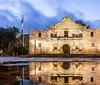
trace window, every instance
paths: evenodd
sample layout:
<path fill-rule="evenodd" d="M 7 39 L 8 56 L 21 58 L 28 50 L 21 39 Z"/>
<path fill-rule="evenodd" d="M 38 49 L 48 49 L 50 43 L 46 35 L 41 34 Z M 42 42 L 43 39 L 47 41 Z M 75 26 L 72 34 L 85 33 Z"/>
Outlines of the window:
<path fill-rule="evenodd" d="M 51 76 L 51 80 L 53 81 L 57 81 L 57 77 L 55 76 Z"/>
<path fill-rule="evenodd" d="M 39 71 L 41 71 L 41 67 L 39 67 Z"/>
<path fill-rule="evenodd" d="M 64 77 L 64 83 L 70 83 L 68 81 L 68 77 Z"/>
<path fill-rule="evenodd" d="M 79 37 L 82 37 L 82 34 L 80 32 Z"/>
<path fill-rule="evenodd" d="M 39 81 L 41 82 L 41 77 L 39 77 Z"/>
<path fill-rule="evenodd" d="M 53 35 L 55 36 L 53 37 L 57 37 L 57 33 Z"/>
<path fill-rule="evenodd" d="M 94 35 L 93 31 L 92 33 L 91 31 L 91 37 L 95 36 Z"/>
<path fill-rule="evenodd" d="M 94 80 L 92 76 L 91 78 L 91 82 L 95 81 Z"/>
<path fill-rule="evenodd" d="M 64 37 L 68 37 L 68 31 L 64 31 Z"/>
<path fill-rule="evenodd" d="M 95 43 L 92 43 L 92 47 L 95 47 Z"/>
<path fill-rule="evenodd" d="M 38 43 L 38 47 L 41 47 L 41 43 Z"/>
<path fill-rule="evenodd" d="M 95 71 L 95 67 L 92 67 L 92 71 Z"/>
<path fill-rule="evenodd" d="M 72 34 L 72 37 L 76 37 L 75 34 Z"/>
<path fill-rule="evenodd" d="M 41 33 L 40 34 L 39 32 L 38 37 L 41 37 Z"/>
<path fill-rule="evenodd" d="M 80 37 L 78 36 L 80 35 L 76 34 L 76 38 Z"/>
<path fill-rule="evenodd" d="M 51 39 L 53 36 L 53 34 L 51 34 Z"/>
<path fill-rule="evenodd" d="M 56 38 L 57 36 L 57 34 L 51 34 L 51 38 Z"/>

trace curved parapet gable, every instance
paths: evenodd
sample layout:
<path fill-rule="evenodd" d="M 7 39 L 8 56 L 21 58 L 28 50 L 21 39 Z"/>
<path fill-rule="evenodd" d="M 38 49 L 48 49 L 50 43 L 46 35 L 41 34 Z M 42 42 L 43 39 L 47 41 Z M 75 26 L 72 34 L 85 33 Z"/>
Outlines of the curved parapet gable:
<path fill-rule="evenodd" d="M 46 29 L 53 30 L 85 30 L 87 28 L 84 26 L 80 26 L 82 25 L 77 24 L 74 22 L 68 17 L 64 17 L 60 22 L 51 26 L 47 26 L 49 27 Z"/>

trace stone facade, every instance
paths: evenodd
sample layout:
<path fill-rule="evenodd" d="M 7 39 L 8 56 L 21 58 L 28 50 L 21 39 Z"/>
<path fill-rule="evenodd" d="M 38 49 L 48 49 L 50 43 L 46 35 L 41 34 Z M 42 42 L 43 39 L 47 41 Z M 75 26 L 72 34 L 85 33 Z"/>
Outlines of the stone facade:
<path fill-rule="evenodd" d="M 99 85 L 100 83 L 100 62 L 78 62 L 72 61 L 74 62 L 30 62 L 29 73 L 31 83 L 44 83 L 48 85 Z"/>
<path fill-rule="evenodd" d="M 88 29 L 85 27 L 75 23 L 70 19 L 70 18 L 66 17 L 64 18 L 58 23 L 54 25 L 47 27 L 47 29 L 45 30 L 30 30 L 29 37 L 29 54 L 61 54 L 65 53 L 76 54 L 87 54 L 92 53 L 90 54 L 96 53 L 100 53 L 100 29 Z"/>

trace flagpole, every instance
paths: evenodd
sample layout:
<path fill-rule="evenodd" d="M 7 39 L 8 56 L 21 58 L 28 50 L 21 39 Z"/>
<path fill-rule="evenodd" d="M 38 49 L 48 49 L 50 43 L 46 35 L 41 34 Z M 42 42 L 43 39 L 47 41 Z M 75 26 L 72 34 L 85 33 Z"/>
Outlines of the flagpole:
<path fill-rule="evenodd" d="M 23 27 L 21 31 L 22 39 L 22 54 L 23 56 L 23 52 L 24 42 L 24 34 Z"/>
<path fill-rule="evenodd" d="M 24 42 L 24 29 L 23 31 L 24 27 L 24 16 L 22 16 L 21 24 L 21 28 L 22 28 L 21 32 L 22 40 L 21 38 L 22 44 L 22 54 L 23 56 L 23 52 Z"/>
<path fill-rule="evenodd" d="M 24 33 L 23 28 L 24 30 L 24 24 L 23 19 L 24 21 L 24 16 L 22 16 L 21 24 L 21 28 L 22 28 L 21 32 L 22 40 L 21 38 L 22 44 L 22 55 L 23 57 L 23 53 L 24 41 Z M 24 67 L 22 67 L 22 85 L 24 85 Z"/>

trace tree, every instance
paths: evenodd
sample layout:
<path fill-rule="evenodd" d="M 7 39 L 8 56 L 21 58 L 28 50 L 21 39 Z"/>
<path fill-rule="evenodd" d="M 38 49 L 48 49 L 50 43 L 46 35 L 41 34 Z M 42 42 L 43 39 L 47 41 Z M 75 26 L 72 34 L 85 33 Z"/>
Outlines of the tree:
<path fill-rule="evenodd" d="M 8 53 L 10 53 L 15 45 L 17 38 L 17 36 L 19 32 L 18 28 L 17 28 L 13 26 L 14 27 L 10 27 L 4 28 L 5 27 L 0 27 L 0 48 L 5 49 L 9 50 L 8 51 Z"/>
<path fill-rule="evenodd" d="M 87 28 L 87 29 L 91 27 L 90 25 L 86 25 L 84 22 L 84 20 L 83 22 L 80 18 L 79 20 L 77 20 L 74 22 L 83 26 L 86 26 Z"/>

